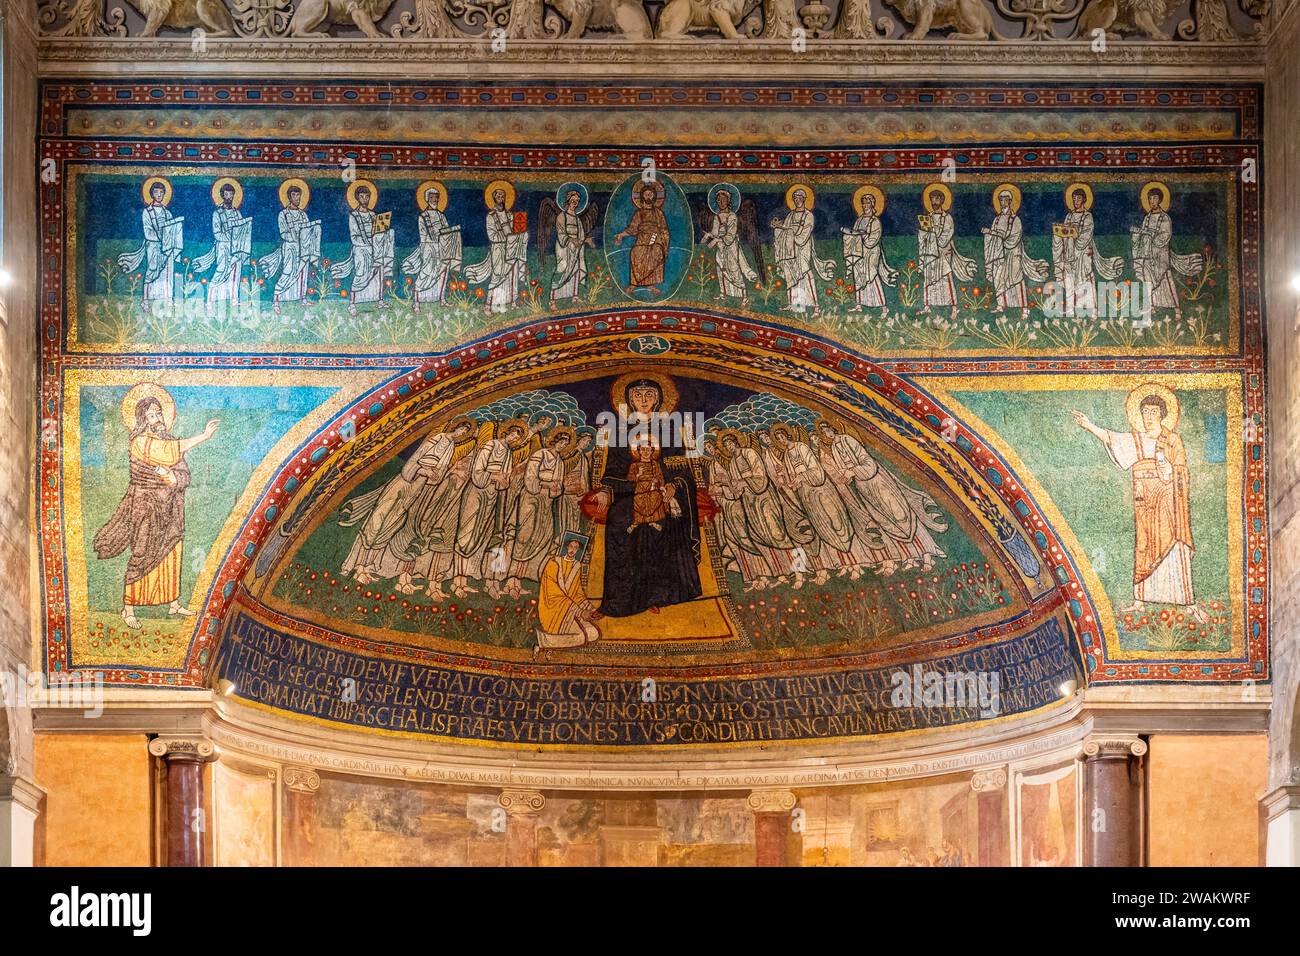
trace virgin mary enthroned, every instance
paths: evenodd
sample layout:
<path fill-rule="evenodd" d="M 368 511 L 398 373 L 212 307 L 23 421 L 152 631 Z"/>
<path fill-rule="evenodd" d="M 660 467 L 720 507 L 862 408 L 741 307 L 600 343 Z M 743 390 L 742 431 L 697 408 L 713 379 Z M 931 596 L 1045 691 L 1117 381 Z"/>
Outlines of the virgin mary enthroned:
<path fill-rule="evenodd" d="M 700 517 L 696 483 L 681 444 L 661 446 L 659 459 L 663 479 L 676 506 L 665 510 L 660 520 L 638 522 L 636 512 L 638 488 L 635 447 L 623 447 L 611 439 L 598 487 L 583 500 L 589 513 L 598 520 L 601 512 L 605 513 L 603 594 L 600 613 L 615 619 L 697 599 L 703 594 L 698 565 L 701 553 Z M 677 396 L 670 379 L 649 375 L 616 382 L 614 400 L 626 409 L 629 436 L 640 426 L 646 436 L 666 437 L 652 416 L 671 412 Z M 637 446 L 645 443 L 629 439 L 626 446 Z"/>

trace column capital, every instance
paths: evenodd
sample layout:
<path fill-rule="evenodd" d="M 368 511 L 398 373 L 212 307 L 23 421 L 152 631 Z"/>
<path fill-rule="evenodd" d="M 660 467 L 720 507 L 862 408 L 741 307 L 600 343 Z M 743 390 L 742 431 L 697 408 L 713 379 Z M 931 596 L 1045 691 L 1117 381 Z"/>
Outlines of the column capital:
<path fill-rule="evenodd" d="M 976 771 L 971 777 L 971 788 L 976 793 L 1000 790 L 1006 786 L 1008 778 L 1006 768 L 995 768 Z"/>
<path fill-rule="evenodd" d="M 539 813 L 546 805 L 546 798 L 541 792 L 533 790 L 517 789 L 503 789 L 498 797 L 498 805 L 506 811 L 508 815 L 522 815 Z"/>
<path fill-rule="evenodd" d="M 1140 757 L 1147 753 L 1148 745 L 1136 735 L 1095 735 L 1088 738 L 1082 747 L 1085 758 L 1089 760 L 1100 759 L 1126 759 L 1130 757 Z"/>
<path fill-rule="evenodd" d="M 181 761 L 206 762 L 216 759 L 216 751 L 214 743 L 207 738 L 199 735 L 158 735 L 149 741 L 148 748 L 150 754 L 168 761 Z"/>
<path fill-rule="evenodd" d="M 46 791 L 34 782 L 22 777 L 8 775 L 0 773 L 0 800 L 10 800 L 15 803 L 34 813 L 38 811 L 40 801 L 45 795 Z"/>
<path fill-rule="evenodd" d="M 746 801 L 749 808 L 756 813 L 765 813 L 788 812 L 794 808 L 797 802 L 795 795 L 790 790 L 755 790 L 749 794 Z"/>
<path fill-rule="evenodd" d="M 289 790 L 296 792 L 309 793 L 316 793 L 320 786 L 320 778 L 317 772 L 309 768 L 286 766 L 281 773 L 284 786 Z"/>

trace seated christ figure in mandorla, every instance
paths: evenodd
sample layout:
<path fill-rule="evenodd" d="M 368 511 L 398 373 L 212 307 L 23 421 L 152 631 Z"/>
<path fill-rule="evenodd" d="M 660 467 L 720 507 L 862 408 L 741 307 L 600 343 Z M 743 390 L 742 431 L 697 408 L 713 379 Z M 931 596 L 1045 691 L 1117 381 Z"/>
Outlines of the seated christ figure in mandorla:
<path fill-rule="evenodd" d="M 1134 603 L 1121 613 L 1142 614 L 1148 602 L 1179 606 L 1199 622 L 1207 623 L 1207 614 L 1196 602 L 1193 590 L 1192 563 L 1195 551 L 1190 520 L 1190 480 L 1186 450 L 1180 436 L 1174 431 L 1179 415 L 1178 401 L 1172 390 L 1150 383 L 1134 390 L 1127 401 L 1131 431 L 1115 432 L 1098 427 L 1081 411 L 1073 411 L 1074 422 L 1103 442 L 1113 464 L 1131 473 L 1135 521 L 1134 582 Z"/>

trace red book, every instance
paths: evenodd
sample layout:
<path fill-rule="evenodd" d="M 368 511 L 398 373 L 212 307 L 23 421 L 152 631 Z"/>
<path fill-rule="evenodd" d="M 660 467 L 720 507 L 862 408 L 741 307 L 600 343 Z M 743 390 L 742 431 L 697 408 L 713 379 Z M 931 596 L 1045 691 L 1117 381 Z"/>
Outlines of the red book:
<path fill-rule="evenodd" d="M 513 215 L 513 233 L 520 234 L 527 232 L 527 212 L 515 212 Z"/>

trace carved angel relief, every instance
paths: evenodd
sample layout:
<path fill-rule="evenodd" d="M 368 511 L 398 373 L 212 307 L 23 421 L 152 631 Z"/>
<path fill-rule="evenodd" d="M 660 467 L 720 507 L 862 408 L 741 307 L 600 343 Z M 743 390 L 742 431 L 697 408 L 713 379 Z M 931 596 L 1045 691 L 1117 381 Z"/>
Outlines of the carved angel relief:
<path fill-rule="evenodd" d="M 1237 0 L 1244 15 L 1255 21 L 1255 35 L 1244 34 L 1227 0 L 667 0 L 656 13 L 641 0 L 123 0 L 126 8 L 109 0 L 39 0 L 38 21 L 45 37 L 67 38 L 178 35 L 200 31 L 207 37 L 245 39 L 291 37 L 323 38 L 357 30 L 370 40 L 484 39 L 493 36 L 531 40 L 615 39 L 642 41 L 700 36 L 720 41 L 752 39 L 775 41 L 829 37 L 852 40 L 1003 40 L 998 24 L 1022 23 L 1021 39 L 1056 41 L 1089 39 L 1100 29 L 1111 39 L 1255 42 L 1270 7 L 1270 0 Z M 881 14 L 888 5 L 898 11 L 903 27 Z M 1181 12 L 1173 36 L 1165 28 Z"/>

